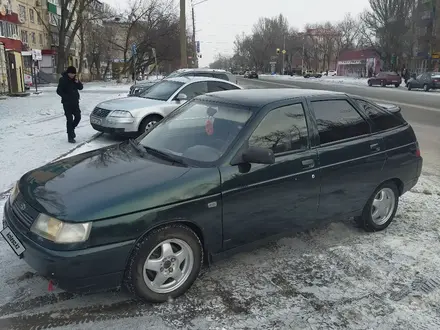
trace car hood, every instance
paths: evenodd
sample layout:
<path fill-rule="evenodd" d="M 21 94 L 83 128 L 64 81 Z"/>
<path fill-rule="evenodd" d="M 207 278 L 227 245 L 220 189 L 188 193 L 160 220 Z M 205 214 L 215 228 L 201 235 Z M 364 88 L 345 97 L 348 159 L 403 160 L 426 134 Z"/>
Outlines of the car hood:
<path fill-rule="evenodd" d="M 128 111 L 132 110 L 160 105 L 166 104 L 166 101 L 156 100 L 139 97 L 123 97 L 125 98 L 120 98 L 102 102 L 97 107 L 108 110 L 124 110 Z"/>
<path fill-rule="evenodd" d="M 92 151 L 54 162 L 26 173 L 20 180 L 19 188 L 25 199 L 30 205 L 40 212 L 60 219 L 75 222 L 81 222 L 109 218 L 201 197 L 211 194 L 220 187 L 220 176 L 217 168 L 194 168 L 171 164 L 167 161 L 159 159 L 145 153 L 143 158 L 137 150 L 125 142 L 121 144 Z"/>

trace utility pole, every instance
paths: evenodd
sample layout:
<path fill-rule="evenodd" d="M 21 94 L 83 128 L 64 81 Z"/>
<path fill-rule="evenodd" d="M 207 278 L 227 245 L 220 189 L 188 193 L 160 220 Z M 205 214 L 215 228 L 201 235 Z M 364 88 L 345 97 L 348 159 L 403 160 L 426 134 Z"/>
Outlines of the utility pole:
<path fill-rule="evenodd" d="M 303 38 L 302 53 L 302 63 L 301 67 L 302 75 L 304 75 L 304 61 L 305 45 L 305 36 L 307 35 L 303 34 Z"/>
<path fill-rule="evenodd" d="M 187 62 L 187 49 L 186 28 L 186 7 L 185 0 L 180 0 L 180 40 L 181 62 L 181 68 L 186 68 L 188 67 Z"/>
<path fill-rule="evenodd" d="M 196 39 L 195 32 L 196 34 L 195 19 L 195 15 L 194 6 L 191 0 L 192 8 L 192 27 L 193 31 L 192 36 L 193 56 L 194 66 L 196 68 L 198 68 L 198 56 L 196 48 Z"/>
<path fill-rule="evenodd" d="M 285 67 L 285 58 L 286 50 L 285 52 L 286 47 L 285 34 L 283 37 L 283 48 L 282 57 L 283 55 L 282 62 L 282 75 L 284 75 Z"/>

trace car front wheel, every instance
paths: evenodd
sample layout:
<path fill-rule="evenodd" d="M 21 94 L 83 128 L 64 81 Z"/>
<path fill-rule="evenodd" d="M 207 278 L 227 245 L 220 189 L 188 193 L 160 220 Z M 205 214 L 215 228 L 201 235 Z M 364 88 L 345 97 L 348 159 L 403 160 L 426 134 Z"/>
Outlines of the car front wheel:
<path fill-rule="evenodd" d="M 359 225 L 363 227 L 367 231 L 381 231 L 388 227 L 393 220 L 398 207 L 399 192 L 395 183 L 390 181 L 385 183 L 378 187 L 366 203 L 361 217 L 357 219 Z"/>
<path fill-rule="evenodd" d="M 201 241 L 197 234 L 188 227 L 181 224 L 172 224 L 154 230 L 148 234 L 142 241 L 137 244 L 132 254 L 127 267 L 125 279 L 125 285 L 130 292 L 143 299 L 149 302 L 158 303 L 167 301 L 178 297 L 186 292 L 191 286 L 196 279 L 200 271 L 203 261 L 203 250 Z"/>
<path fill-rule="evenodd" d="M 157 123 L 163 119 L 161 116 L 157 115 L 150 115 L 145 118 L 144 118 L 139 126 L 138 134 L 141 135 L 151 130 Z"/>

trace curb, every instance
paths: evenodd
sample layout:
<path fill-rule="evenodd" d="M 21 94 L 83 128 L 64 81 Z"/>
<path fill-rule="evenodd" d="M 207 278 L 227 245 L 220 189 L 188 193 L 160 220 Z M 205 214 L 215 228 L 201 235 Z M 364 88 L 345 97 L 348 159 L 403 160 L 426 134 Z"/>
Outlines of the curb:
<path fill-rule="evenodd" d="M 87 140 L 80 143 L 73 148 L 66 152 L 49 162 L 50 163 L 54 162 L 68 155 L 74 151 L 88 143 L 92 142 L 94 140 L 104 134 L 100 132 L 95 134 Z M 6 198 L 11 191 L 13 187 L 10 188 L 2 192 L 0 192 L 0 200 L 2 200 Z"/>

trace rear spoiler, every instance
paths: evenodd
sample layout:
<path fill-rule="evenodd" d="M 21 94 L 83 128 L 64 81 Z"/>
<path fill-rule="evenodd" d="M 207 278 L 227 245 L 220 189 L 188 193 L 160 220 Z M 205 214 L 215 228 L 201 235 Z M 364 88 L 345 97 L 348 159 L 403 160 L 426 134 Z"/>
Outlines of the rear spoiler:
<path fill-rule="evenodd" d="M 399 113 L 401 112 L 401 108 L 399 106 L 392 104 L 387 104 L 377 103 L 380 107 L 390 112 L 395 113 Z"/>

